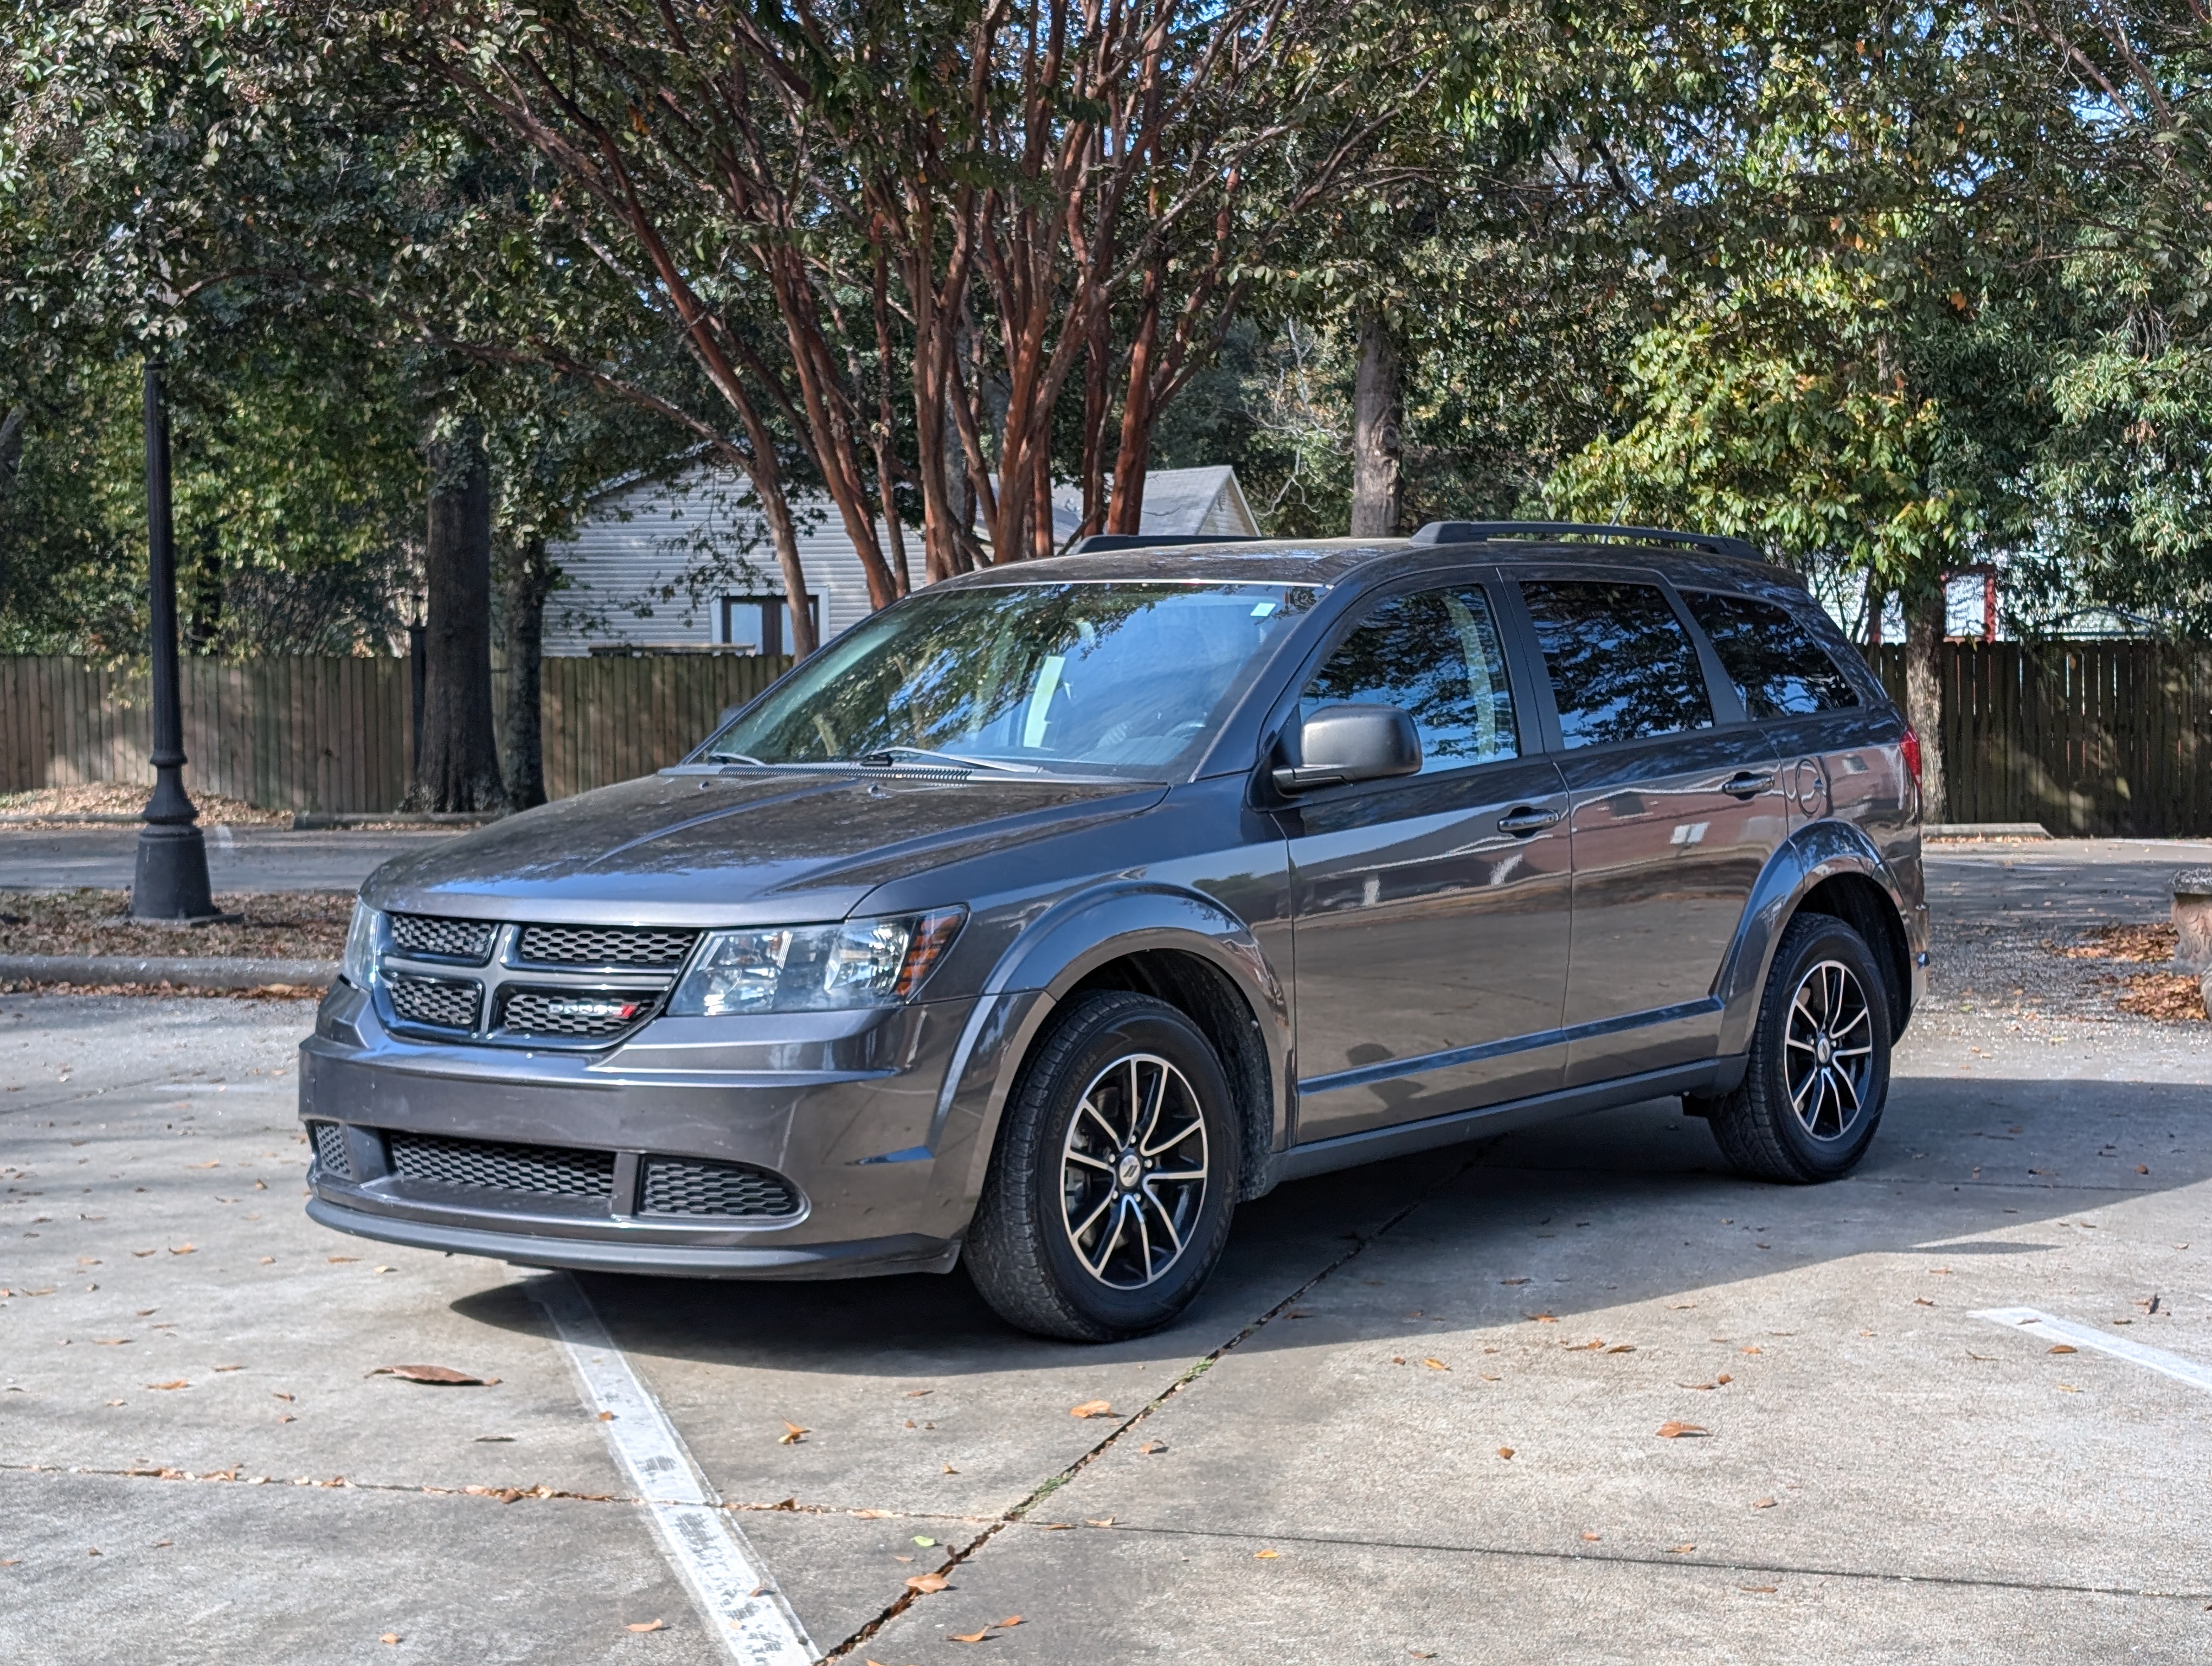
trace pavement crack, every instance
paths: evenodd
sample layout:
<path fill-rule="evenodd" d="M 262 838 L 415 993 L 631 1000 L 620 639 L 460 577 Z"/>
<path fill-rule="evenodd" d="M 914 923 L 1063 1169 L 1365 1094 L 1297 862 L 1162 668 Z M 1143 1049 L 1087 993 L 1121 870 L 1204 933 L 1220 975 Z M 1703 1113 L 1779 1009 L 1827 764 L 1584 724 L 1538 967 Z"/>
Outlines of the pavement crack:
<path fill-rule="evenodd" d="M 1023 1522 L 1030 1510 L 1072 1481 L 1231 1353 L 1245 1343 L 1423 1207 L 1432 1197 L 1475 1167 L 1505 1137 L 1502 1133 L 1476 1143 L 1465 1160 L 1423 1189 L 1300 1285 L 1188 1368 L 1096 1444 L 997 1517 L 966 1545 L 955 1547 L 933 1573 L 941 1579 L 970 1560 L 1006 1529 Z M 837 1666 L 927 1594 L 913 1588 L 911 1581 L 897 1599 L 821 1657 L 821 1666 Z"/>

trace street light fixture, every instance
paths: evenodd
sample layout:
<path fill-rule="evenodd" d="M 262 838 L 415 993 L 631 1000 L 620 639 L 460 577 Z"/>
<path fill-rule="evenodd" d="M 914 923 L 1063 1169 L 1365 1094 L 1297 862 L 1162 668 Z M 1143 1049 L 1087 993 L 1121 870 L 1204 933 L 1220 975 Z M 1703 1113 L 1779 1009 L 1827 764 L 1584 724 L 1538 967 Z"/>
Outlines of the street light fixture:
<path fill-rule="evenodd" d="M 184 788 L 176 612 L 176 585 L 171 509 L 169 436 L 159 357 L 149 356 L 144 370 L 144 421 L 149 544 L 153 763 L 157 775 L 139 836 L 130 913 L 136 919 L 192 922 L 219 918 L 214 907 L 204 844 L 196 808 Z"/>

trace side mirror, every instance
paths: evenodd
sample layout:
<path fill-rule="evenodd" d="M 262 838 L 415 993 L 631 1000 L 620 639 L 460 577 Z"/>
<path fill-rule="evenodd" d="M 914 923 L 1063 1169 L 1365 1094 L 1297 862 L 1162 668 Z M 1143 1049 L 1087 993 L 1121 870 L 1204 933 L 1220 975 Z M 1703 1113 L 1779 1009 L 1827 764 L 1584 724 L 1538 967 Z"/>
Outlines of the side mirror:
<path fill-rule="evenodd" d="M 1418 733 L 1409 715 L 1399 708 L 1381 704 L 1343 703 L 1322 708 L 1305 717 L 1297 736 L 1298 763 L 1273 769 L 1272 778 L 1279 790 L 1291 795 L 1324 787 L 1411 775 L 1419 771 L 1424 759 Z"/>

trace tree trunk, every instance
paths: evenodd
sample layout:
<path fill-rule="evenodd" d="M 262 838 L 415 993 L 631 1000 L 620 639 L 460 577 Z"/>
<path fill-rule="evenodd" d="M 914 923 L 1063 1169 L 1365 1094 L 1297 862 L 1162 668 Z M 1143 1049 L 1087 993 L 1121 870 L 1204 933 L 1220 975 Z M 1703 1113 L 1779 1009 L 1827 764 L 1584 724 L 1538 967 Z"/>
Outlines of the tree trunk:
<path fill-rule="evenodd" d="M 1930 579 L 1906 591 L 1905 718 L 1919 739 L 1922 755 L 1923 819 L 1930 824 L 1948 819 L 1942 737 L 1942 692 L 1940 661 L 1946 634 L 1946 594 L 1940 579 Z"/>
<path fill-rule="evenodd" d="M 0 608 L 4 608 L 8 598 L 10 573 L 10 549 L 15 538 L 14 511 L 20 467 L 25 409 L 18 405 L 7 410 L 0 421 Z"/>
<path fill-rule="evenodd" d="M 452 435 L 433 438 L 428 447 L 430 478 L 425 556 L 428 600 L 423 733 L 410 803 L 416 809 L 450 812 L 501 810 L 506 803 L 496 752 L 490 678 L 491 499 L 489 471 L 480 431 L 471 418 Z"/>
<path fill-rule="evenodd" d="M 1146 276 L 1140 303 L 1139 319 L 1129 355 L 1121 431 L 1105 527 L 1110 533 L 1130 534 L 1139 533 L 1154 413 L 1152 403 L 1155 361 L 1158 350 L 1159 313 L 1164 278 L 1157 265 Z"/>
<path fill-rule="evenodd" d="M 505 654 L 508 695 L 499 750 L 507 802 L 516 811 L 533 807 L 547 802 L 543 762 L 542 689 L 544 610 L 558 574 L 547 557 L 544 538 L 532 538 L 511 556 L 504 575 Z"/>
<path fill-rule="evenodd" d="M 1353 477 L 1349 532 L 1354 538 L 1386 538 L 1396 535 L 1401 507 L 1400 362 L 1395 343 L 1379 308 L 1364 311 L 1359 323 L 1355 381 L 1352 446 Z"/>

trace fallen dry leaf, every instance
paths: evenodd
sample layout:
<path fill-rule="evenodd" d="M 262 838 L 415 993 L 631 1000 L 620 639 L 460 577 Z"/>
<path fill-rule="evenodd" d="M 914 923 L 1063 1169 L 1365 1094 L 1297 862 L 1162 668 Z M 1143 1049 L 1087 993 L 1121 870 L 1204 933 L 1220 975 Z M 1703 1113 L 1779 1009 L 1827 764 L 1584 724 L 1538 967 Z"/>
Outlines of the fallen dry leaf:
<path fill-rule="evenodd" d="M 778 1444 L 799 1444 L 811 1430 L 786 1420 L 781 1420 L 784 1422 L 786 1432 L 778 1438 Z"/>
<path fill-rule="evenodd" d="M 1693 1553 L 1697 1547 L 1694 1543 L 1684 1543 L 1670 1547 L 1668 1554 L 1683 1554 Z"/>
<path fill-rule="evenodd" d="M 325 1258 L 328 1263 L 337 1264 L 357 1262 L 361 1258 L 349 1256 L 331 1256 Z"/>
<path fill-rule="evenodd" d="M 1000 1629 L 1009 1629 L 1024 1623 L 1022 1615 L 1014 1614 L 996 1623 Z"/>
<path fill-rule="evenodd" d="M 1702 1426 L 1675 1420 L 1668 1420 L 1656 1432 L 1658 1438 L 1670 1439 L 1690 1436 L 1705 1436 L 1709 1432 Z"/>
<path fill-rule="evenodd" d="M 159 1253 L 158 1250 L 134 1250 L 131 1252 L 134 1258 L 143 1258 L 151 1256 Z"/>
<path fill-rule="evenodd" d="M 665 1628 L 665 1622 L 663 1619 L 657 1618 L 647 1622 L 633 1622 L 626 1625 L 626 1629 L 631 1633 L 646 1633 L 655 1632 Z"/>
<path fill-rule="evenodd" d="M 1273 1549 L 1264 1549 L 1255 1554 L 1255 1560 L 1274 1560 L 1279 1557 L 1280 1553 Z"/>
<path fill-rule="evenodd" d="M 1109 1529 L 1115 1524 L 1115 1517 L 1110 1515 L 1101 1518 L 1086 1518 L 1087 1524 L 1097 1528 Z"/>
<path fill-rule="evenodd" d="M 173 1247 L 168 1250 L 172 1256 L 184 1256 L 197 1252 L 195 1246 L 188 1243 L 183 1245 Z"/>
<path fill-rule="evenodd" d="M 905 1582 L 907 1588 L 920 1595 L 933 1594 L 948 1588 L 950 1581 L 941 1574 L 929 1573 L 909 1578 Z"/>
<path fill-rule="evenodd" d="M 1637 1351 L 1635 1345 L 1620 1344 L 1613 1346 L 1605 1351 L 1609 1354 L 1616 1354 L 1631 1353 Z"/>
<path fill-rule="evenodd" d="M 1105 1400 L 1095 1400 L 1084 1402 L 1070 1408 L 1070 1415 L 1079 1419 L 1088 1419 L 1112 1414 L 1110 1402 Z"/>
<path fill-rule="evenodd" d="M 616 1420 L 616 1414 L 610 1411 L 602 1410 L 597 1415 L 596 1420 L 605 1421 Z"/>
<path fill-rule="evenodd" d="M 1155 1439 L 1144 1443 L 1139 1449 L 1143 1455 L 1154 1455 L 1166 1451 L 1168 1448 L 1166 1443 Z"/>
<path fill-rule="evenodd" d="M 1739 1588 L 1748 1594 L 1776 1594 L 1778 1587 L 1771 1585 L 1761 1585 L 1759 1586 L 1745 1586 Z"/>
<path fill-rule="evenodd" d="M 2079 1352 L 2074 1346 L 2063 1343 L 2060 1343 L 2051 1347 L 2047 1352 L 2051 1354 L 2072 1354 Z"/>
<path fill-rule="evenodd" d="M 1583 1540 L 1586 1541 L 1596 1542 L 1601 1541 L 1601 1535 L 1598 1532 L 1584 1530 L 1581 1535 Z"/>
<path fill-rule="evenodd" d="M 389 1375 L 408 1381 L 433 1385 L 459 1386 L 495 1386 L 501 1379 L 495 1377 L 482 1377 L 442 1366 L 428 1365 L 398 1365 L 375 1368 L 365 1376 Z"/>
<path fill-rule="evenodd" d="M 1448 1371 L 1451 1368 L 1440 1359 L 1433 1358 L 1426 1358 L 1422 1362 L 1425 1367 L 1438 1371 Z"/>
<path fill-rule="evenodd" d="M 2137 1164 L 2136 1170 L 2139 1175 L 2148 1175 L 2150 1171 L 2146 1164 Z"/>
<path fill-rule="evenodd" d="M 1775 1507 L 1777 1501 L 1769 1496 L 1753 1501 L 1752 1507 L 1759 1510 Z"/>
<path fill-rule="evenodd" d="M 402 1640 L 398 1634 L 387 1633 L 381 1635 L 379 1640 L 382 1644 L 389 1645 L 396 1645 Z"/>
<path fill-rule="evenodd" d="M 160 1390 L 172 1390 L 187 1389 L 190 1385 L 189 1381 L 183 1379 L 177 1379 L 167 1382 L 144 1385 L 149 1389 Z"/>
<path fill-rule="evenodd" d="M 1499 1282 L 1502 1286 L 1515 1286 L 1525 1285 L 1530 1281 L 1527 1277 L 1503 1279 Z"/>
<path fill-rule="evenodd" d="M 1497 1449 L 1498 1456 L 1503 1460 L 1510 1460 L 1515 1455 L 1515 1449 L 1509 1446 L 1502 1446 Z"/>
<path fill-rule="evenodd" d="M 1565 1351 L 1595 1351 L 1603 1348 L 1605 1345 L 1602 1338 L 1596 1338 L 1583 1344 L 1562 1345 Z"/>
<path fill-rule="evenodd" d="M 1555 1323 L 1559 1322 L 1555 1316 L 1548 1312 L 1523 1316 L 1531 1322 L 1543 1323 Z"/>
<path fill-rule="evenodd" d="M 187 1165 L 190 1169 L 198 1170 L 209 1170 L 221 1166 L 216 1160 Z"/>
<path fill-rule="evenodd" d="M 132 1339 L 125 1338 L 100 1339 L 94 1339 L 96 1345 L 106 1346 L 115 1346 L 128 1345 Z"/>
<path fill-rule="evenodd" d="M 1936 1304 L 1930 1299 L 1923 1298 L 1913 1298 L 1915 1304 L 1929 1306 L 1932 1307 Z"/>
<path fill-rule="evenodd" d="M 971 1633 L 963 1634 L 949 1634 L 949 1640 L 963 1644 L 976 1644 L 986 1640 L 991 1633 L 987 1626 Z"/>
<path fill-rule="evenodd" d="M 1722 1385 L 1726 1385 L 1733 1381 L 1732 1375 L 1723 1373 L 1717 1376 L 1716 1383 Z"/>

